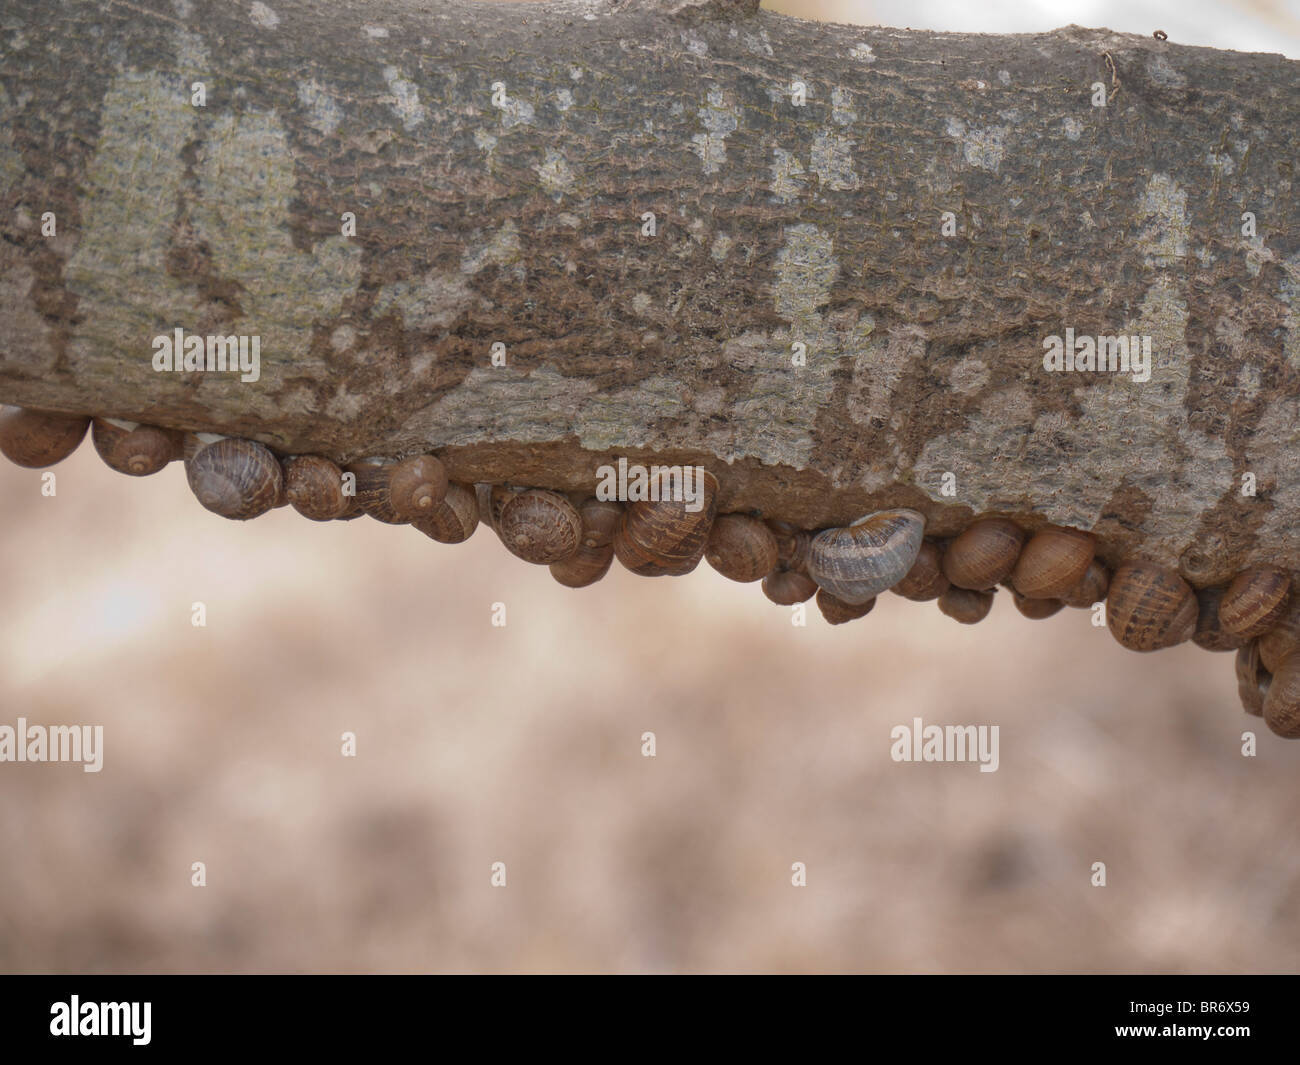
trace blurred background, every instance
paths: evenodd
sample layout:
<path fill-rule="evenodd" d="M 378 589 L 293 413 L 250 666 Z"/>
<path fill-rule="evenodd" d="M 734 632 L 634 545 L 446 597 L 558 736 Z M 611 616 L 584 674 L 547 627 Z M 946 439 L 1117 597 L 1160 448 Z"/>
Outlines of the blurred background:
<path fill-rule="evenodd" d="M 1280 740 L 1238 708 L 1232 658 L 1186 645 L 1150 656 L 1125 652 L 1081 610 L 1029 623 L 1003 593 L 984 624 L 960 627 L 930 605 L 884 595 L 868 618 L 832 629 L 812 606 L 804 629 L 751 585 L 727 583 L 705 564 L 686 579 L 641 580 L 617 568 L 597 586 L 574 592 L 508 554 L 486 528 L 456 548 L 367 519 L 318 526 L 285 509 L 243 525 L 208 514 L 191 498 L 179 463 L 153 478 L 127 479 L 102 466 L 89 443 L 57 468 L 57 497 L 41 497 L 41 475 L 0 462 L 0 723 L 101 724 L 105 731 L 103 772 L 65 764 L 0 764 L 0 971 L 45 972 L 1297 971 L 1300 967 L 1300 744 Z M 783 3 L 780 9 L 842 21 L 995 32 L 1043 30 L 1073 22 L 1147 34 L 1159 27 L 1174 41 L 1300 55 L 1296 9 L 1281 3 L 1179 3 L 1175 18 L 1139 1 L 1048 4 Z M 891 762 L 890 729 L 920 716 L 928 724 L 999 725 L 1001 768 Z M 1241 756 L 1241 732 L 1258 733 L 1258 757 Z M 343 732 L 357 734 L 357 758 L 340 756 Z M 190 886 L 193 862 L 205 862 L 207 887 Z M 1091 865 L 1106 863 L 1107 887 L 1091 886 Z M 492 862 L 506 863 L 506 887 L 491 886 Z M 806 863 L 807 887 L 791 886 L 793 862 Z M 657 756 L 641 756 L 643 732 L 655 732 Z M 194 602 L 206 604 L 207 627 L 190 624 Z M 506 604 L 506 626 L 493 627 L 493 604 Z"/>

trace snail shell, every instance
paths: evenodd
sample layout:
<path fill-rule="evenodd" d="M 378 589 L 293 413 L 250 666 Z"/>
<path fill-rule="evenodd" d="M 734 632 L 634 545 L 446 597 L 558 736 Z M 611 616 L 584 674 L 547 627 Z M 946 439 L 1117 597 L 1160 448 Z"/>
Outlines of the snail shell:
<path fill-rule="evenodd" d="M 832 625 L 839 625 L 865 616 L 874 607 L 876 600 L 872 598 L 861 604 L 847 604 L 822 588 L 816 594 L 816 602 L 825 620 Z"/>
<path fill-rule="evenodd" d="M 712 474 L 703 470 L 701 484 L 695 484 L 698 510 L 690 511 L 686 500 L 667 499 L 638 501 L 628 504 L 613 538 L 616 557 L 630 571 L 644 576 L 683 575 L 692 571 L 703 557 L 709 533 L 716 514 L 716 498 L 719 486 Z M 651 480 L 651 492 L 662 495 L 670 494 L 675 479 L 658 474 Z"/>
<path fill-rule="evenodd" d="M 1300 648 L 1300 596 L 1292 596 L 1282 615 L 1277 619 L 1272 628 L 1258 639 L 1261 661 L 1266 669 L 1273 673 L 1280 666 L 1283 658 L 1293 650 Z"/>
<path fill-rule="evenodd" d="M 446 471 L 441 461 L 433 455 L 418 455 L 401 461 L 391 469 L 389 477 L 389 505 L 394 513 L 402 520 L 413 521 L 429 513 L 444 497 L 449 483 Z"/>
<path fill-rule="evenodd" d="M 1286 611 L 1291 581 L 1288 574 L 1274 569 L 1250 569 L 1238 575 L 1223 594 L 1219 607 L 1220 625 L 1231 634 L 1248 639 L 1263 635 L 1274 626 Z"/>
<path fill-rule="evenodd" d="M 1263 702 L 1263 716 L 1266 723 L 1273 732 L 1285 738 L 1300 738 L 1300 654 L 1293 652 L 1283 659 L 1277 670 L 1273 671 Z"/>
<path fill-rule="evenodd" d="M 506 548 L 523 560 L 536 564 L 549 564 L 559 562 L 573 555 L 579 547 L 582 533 L 582 522 L 577 510 L 563 494 L 541 489 L 527 489 L 514 494 L 504 500 L 497 518 L 497 531 Z"/>
<path fill-rule="evenodd" d="M 1090 534 L 1073 528 L 1048 527 L 1033 535 L 1024 546 L 1012 572 L 1011 579 L 1015 591 L 1028 599 L 1058 599 L 1072 590 L 1086 574 L 1095 554 L 1095 540 Z"/>
<path fill-rule="evenodd" d="M 939 609 L 946 615 L 963 624 L 974 624 L 984 619 L 991 610 L 994 598 L 994 591 L 967 589 L 955 584 L 951 584 L 938 598 Z"/>
<path fill-rule="evenodd" d="M 718 517 L 711 529 L 705 551 L 705 558 L 718 573 L 732 580 L 745 583 L 760 580 L 777 566 L 779 559 L 777 538 L 763 521 L 744 514 L 725 514 Z"/>
<path fill-rule="evenodd" d="M 60 462 L 74 451 L 84 437 L 91 418 L 43 412 L 10 406 L 0 408 L 0 450 L 12 463 L 29 468 L 44 468 Z"/>
<path fill-rule="evenodd" d="M 811 536 L 808 532 L 783 521 L 768 521 L 768 526 L 776 538 L 778 554 L 778 563 L 782 568 L 806 574 L 808 554 Z"/>
<path fill-rule="evenodd" d="M 582 526 L 581 542 L 576 552 L 569 558 L 550 565 L 550 573 L 560 584 L 573 588 L 585 587 L 603 578 L 610 568 L 614 555 L 612 539 L 623 512 L 621 503 L 589 497 L 581 502 L 578 508 Z"/>
<path fill-rule="evenodd" d="M 848 526 L 823 530 L 812 537 L 808 559 L 808 575 L 832 595 L 848 604 L 862 604 L 896 584 L 908 573 L 917 558 L 923 539 L 925 520 L 921 513 L 906 509 L 893 509 L 866 515 Z"/>
<path fill-rule="evenodd" d="M 1073 608 L 1088 609 L 1105 599 L 1109 585 L 1109 573 L 1102 562 L 1094 558 L 1081 580 L 1061 598 L 1065 605 Z"/>
<path fill-rule="evenodd" d="M 987 518 L 976 521 L 950 543 L 944 553 L 942 565 L 944 575 L 953 584 L 965 589 L 986 591 L 991 589 L 1009 576 L 1015 566 L 1025 535 L 1018 525 L 1005 518 Z"/>
<path fill-rule="evenodd" d="M 1235 665 L 1239 697 L 1244 710 L 1249 714 L 1262 717 L 1265 698 L 1271 682 L 1271 675 L 1263 668 L 1257 644 L 1251 643 L 1237 650 Z"/>
<path fill-rule="evenodd" d="M 250 440 L 222 438 L 199 449 L 187 464 L 187 474 L 190 487 L 198 501 L 207 509 L 222 516 L 236 520 L 247 520 L 258 516 L 277 506 L 282 498 L 284 484 L 280 463 L 264 445 Z"/>
<path fill-rule="evenodd" d="M 433 507 L 431 513 L 411 523 L 414 528 L 440 543 L 455 544 L 463 542 L 469 538 L 478 527 L 480 517 L 476 493 L 473 488 L 454 482 L 450 482 L 443 499 Z"/>
<path fill-rule="evenodd" d="M 1198 605 L 1195 593 L 1175 570 L 1151 562 L 1139 561 L 1122 564 L 1112 577 L 1107 597 L 1106 616 L 1109 629 L 1122 645 L 1132 650 L 1146 652 L 1173 646 L 1191 638 L 1197 627 Z"/>
<path fill-rule="evenodd" d="M 771 601 L 780 605 L 791 605 L 807 601 L 818 592 L 818 585 L 805 574 L 790 570 L 777 569 L 765 576 L 762 583 L 762 591 Z"/>
<path fill-rule="evenodd" d="M 1232 634 L 1223 627 L 1220 617 L 1220 604 L 1226 589 L 1220 587 L 1197 589 L 1198 615 L 1193 641 L 1197 646 L 1210 651 L 1234 651 L 1244 646 L 1247 641 L 1243 638 Z"/>
<path fill-rule="evenodd" d="M 326 521 L 343 517 L 355 507 L 355 499 L 344 494 L 342 482 L 343 473 L 334 462 L 319 456 L 305 455 L 288 458 L 284 464 L 286 494 L 290 503 L 299 514 L 314 521 Z"/>
<path fill-rule="evenodd" d="M 582 524 L 582 545 L 586 547 L 600 547 L 611 546 L 614 534 L 621 519 L 624 508 L 621 503 L 589 497 L 580 504 L 578 509 Z"/>
<path fill-rule="evenodd" d="M 891 590 L 895 593 L 910 600 L 921 602 L 937 599 L 949 586 L 949 582 L 941 571 L 942 551 L 935 542 L 927 540 L 922 543 L 916 558 L 910 570 Z"/>
<path fill-rule="evenodd" d="M 1030 598 L 1020 593 L 1013 585 L 1011 591 L 1014 605 L 1022 615 L 1031 620 L 1041 620 L 1052 616 L 1064 608 L 1064 603 L 1060 599 L 1037 598 Z"/>
<path fill-rule="evenodd" d="M 355 504 L 370 517 L 387 524 L 405 524 L 408 520 L 394 508 L 390 495 L 391 477 L 398 464 L 386 459 L 372 458 L 348 465 L 345 470 L 355 476 Z"/>
<path fill-rule="evenodd" d="M 92 423 L 92 442 L 101 459 L 112 469 L 131 476 L 143 476 L 155 473 L 182 455 L 181 434 L 175 431 L 116 419 L 95 418 Z"/>

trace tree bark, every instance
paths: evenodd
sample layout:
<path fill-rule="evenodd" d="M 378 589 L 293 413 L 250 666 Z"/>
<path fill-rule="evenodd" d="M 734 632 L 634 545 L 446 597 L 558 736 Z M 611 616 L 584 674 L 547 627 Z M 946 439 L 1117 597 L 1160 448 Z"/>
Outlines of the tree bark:
<path fill-rule="evenodd" d="M 667 0 L 482 6 L 450 0 L 211 2 L 207 0 L 0 0 L 0 323 L 0 401 L 256 438 L 281 451 L 346 459 L 438 451 L 455 478 L 584 490 L 611 458 L 703 463 L 721 480 L 721 504 L 819 528 L 889 504 L 917 506 L 940 535 L 987 511 L 1096 530 L 1107 562 L 1141 554 L 1209 585 L 1259 561 L 1300 569 L 1297 415 L 1300 404 L 1300 206 L 1295 195 L 1300 63 L 1075 27 L 1025 36 L 956 35 L 818 24 L 758 11 L 746 0 Z M 260 380 L 217 371 L 157 372 L 152 340 L 177 330 L 261 338 Z M 1044 370 L 1045 338 L 1150 336 L 1152 373 Z"/>

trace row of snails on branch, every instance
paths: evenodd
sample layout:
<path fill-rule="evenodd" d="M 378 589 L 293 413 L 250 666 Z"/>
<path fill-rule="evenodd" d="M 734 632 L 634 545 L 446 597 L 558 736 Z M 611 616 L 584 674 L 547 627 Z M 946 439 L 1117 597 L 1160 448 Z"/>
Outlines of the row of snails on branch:
<path fill-rule="evenodd" d="M 12 408 L 0 410 L 0 451 L 20 466 L 43 468 L 67 458 L 90 429 L 95 448 L 109 467 L 137 477 L 156 472 L 175 459 L 184 461 L 191 490 L 206 509 L 242 521 L 287 504 L 314 521 L 348 520 L 365 514 L 385 523 L 410 525 L 442 544 L 464 542 L 481 522 L 490 526 L 510 552 L 533 564 L 545 564 L 558 582 L 573 589 L 588 586 L 606 575 L 614 559 L 639 576 L 685 575 L 705 559 L 722 575 L 738 582 L 758 582 L 771 601 L 788 606 L 814 598 L 827 622 L 837 625 L 866 616 L 886 589 L 914 601 L 936 601 L 943 614 L 970 625 L 988 616 L 998 588 L 1007 588 L 1018 611 L 1030 619 L 1048 618 L 1065 607 L 1090 608 L 1104 600 L 1107 626 L 1123 647 L 1150 652 L 1191 640 L 1209 651 L 1235 651 L 1239 694 L 1246 712 L 1261 716 L 1278 735 L 1300 739 L 1300 595 L 1292 596 L 1290 575 L 1277 569 L 1251 568 L 1226 585 L 1195 589 L 1174 569 L 1144 560 L 1127 561 L 1112 573 L 1097 556 L 1094 536 L 1076 529 L 1048 526 L 1030 534 L 1007 517 L 981 516 L 954 538 L 926 538 L 924 515 L 904 508 L 872 513 L 847 526 L 810 531 L 747 513 L 717 514 L 718 481 L 705 471 L 690 504 L 668 484 L 651 483 L 651 499 L 624 504 L 544 489 L 452 482 L 436 455 L 366 460 L 341 468 L 320 455 L 279 456 L 255 441 L 168 430 L 114 419 L 77 417 Z"/>

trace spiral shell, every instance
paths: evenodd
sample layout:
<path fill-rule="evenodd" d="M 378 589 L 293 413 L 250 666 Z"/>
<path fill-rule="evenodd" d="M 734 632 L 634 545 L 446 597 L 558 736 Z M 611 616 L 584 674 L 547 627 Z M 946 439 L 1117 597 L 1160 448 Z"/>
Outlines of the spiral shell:
<path fill-rule="evenodd" d="M 822 587 L 816 594 L 816 602 L 825 620 L 832 625 L 839 625 L 863 617 L 870 612 L 876 603 L 876 599 L 872 598 L 860 604 L 848 604 L 832 595 Z"/>
<path fill-rule="evenodd" d="M 283 478 L 280 463 L 264 445 L 250 440 L 224 438 L 199 449 L 187 464 L 187 477 L 192 491 L 202 506 L 215 513 L 234 520 L 247 520 L 258 516 L 277 506 L 283 497 Z"/>
<path fill-rule="evenodd" d="M 6 406 L 0 409 L 0 451 L 13 463 L 28 468 L 44 468 L 60 462 L 74 451 L 83 439 L 90 424 L 90 418 Z"/>
<path fill-rule="evenodd" d="M 506 548 L 523 560 L 536 564 L 549 564 L 559 562 L 573 555 L 579 547 L 582 531 L 582 523 L 578 512 L 565 496 L 549 490 L 529 489 L 514 494 L 503 502 L 497 521 L 497 531 Z"/>
<path fill-rule="evenodd" d="M 987 617 L 994 601 L 994 591 L 967 589 L 955 584 L 951 584 L 938 598 L 939 609 L 946 615 L 963 624 L 975 624 Z"/>
<path fill-rule="evenodd" d="M 705 549 L 705 558 L 718 573 L 732 580 L 744 583 L 760 580 L 776 567 L 779 556 L 777 538 L 762 520 L 743 514 L 725 514 L 718 517 L 712 527 Z"/>
<path fill-rule="evenodd" d="M 1067 607 L 1083 609 L 1088 609 L 1105 599 L 1109 585 L 1109 572 L 1102 562 L 1094 558 L 1081 580 L 1061 598 Z"/>
<path fill-rule="evenodd" d="M 1011 574 L 1012 585 L 1020 595 L 1030 599 L 1058 599 L 1069 592 L 1082 580 L 1094 558 L 1095 540 L 1091 534 L 1073 528 L 1049 527 L 1041 530 L 1030 538 L 1021 551 Z"/>
<path fill-rule="evenodd" d="M 1262 717 L 1265 697 L 1271 682 L 1271 675 L 1262 665 L 1257 644 L 1251 643 L 1240 648 L 1236 653 L 1235 665 L 1239 698 L 1246 713 Z"/>
<path fill-rule="evenodd" d="M 698 497 L 694 504 L 687 501 L 685 488 L 677 478 L 658 474 L 651 479 L 651 493 L 661 498 L 633 502 L 628 505 L 613 538 L 616 557 L 630 571 L 644 576 L 683 575 L 692 571 L 703 557 L 709 533 L 716 514 L 716 498 L 719 486 L 712 474 L 704 471 L 690 494 Z M 663 498 L 671 495 L 683 495 L 682 499 Z M 699 510 L 687 510 L 690 505 L 699 505 Z M 674 492 L 674 481 L 680 488 Z"/>
<path fill-rule="evenodd" d="M 289 502 L 300 515 L 315 521 L 326 521 L 341 518 L 351 510 L 355 500 L 343 493 L 343 473 L 335 463 L 320 456 L 304 455 L 287 459 L 284 464 L 285 489 Z"/>
<path fill-rule="evenodd" d="M 464 542 L 474 533 L 479 523 L 479 511 L 476 493 L 473 488 L 456 482 L 450 482 L 443 499 L 433 507 L 431 513 L 411 523 L 412 527 L 440 543 L 453 544 Z"/>
<path fill-rule="evenodd" d="M 986 518 L 976 521 L 950 543 L 944 553 L 942 565 L 944 576 L 953 584 L 964 589 L 986 591 L 993 588 L 1009 576 L 1015 566 L 1025 535 L 1018 525 L 1005 518 Z"/>
<path fill-rule="evenodd" d="M 812 536 L 806 531 L 783 521 L 770 521 L 766 523 L 776 538 L 778 555 L 778 564 L 781 568 L 806 574 L 809 548 Z"/>
<path fill-rule="evenodd" d="M 1225 590 L 1221 586 L 1196 590 L 1198 616 L 1193 641 L 1197 646 L 1210 651 L 1234 651 L 1242 647 L 1247 641 L 1243 638 L 1232 634 L 1222 627 L 1220 616 L 1220 606 Z"/>
<path fill-rule="evenodd" d="M 813 537 L 809 550 L 808 573 L 818 585 L 843 602 L 852 605 L 862 604 L 896 584 L 908 573 L 917 558 L 923 539 L 925 520 L 921 513 L 906 509 L 893 509 L 866 515 L 848 526 L 823 530 Z"/>
<path fill-rule="evenodd" d="M 1274 733 L 1285 738 L 1300 738 L 1300 653 L 1293 652 L 1285 657 L 1273 673 L 1263 700 L 1263 715 L 1265 722 Z"/>
<path fill-rule="evenodd" d="M 1274 569 L 1251 569 L 1240 574 L 1233 580 L 1224 593 L 1219 605 L 1220 624 L 1228 632 L 1246 639 L 1261 636 L 1272 628 L 1286 611 L 1291 581 L 1288 574 Z"/>
<path fill-rule="evenodd" d="M 805 574 L 789 570 L 777 569 L 765 576 L 762 583 L 762 590 L 769 600 L 780 605 L 791 605 L 807 601 L 819 591 L 818 585 Z"/>
<path fill-rule="evenodd" d="M 907 573 L 891 590 L 896 594 L 913 601 L 923 602 L 937 599 L 949 586 L 949 582 L 941 571 L 942 551 L 935 542 L 927 540 L 922 543 L 913 565 Z"/>
<path fill-rule="evenodd" d="M 446 471 L 441 461 L 433 455 L 416 455 L 398 462 L 389 472 L 389 505 L 396 516 L 404 521 L 413 521 L 431 512 L 435 506 L 443 500 L 449 483 Z"/>
<path fill-rule="evenodd" d="M 391 478 L 398 464 L 387 459 L 371 457 L 349 465 L 344 469 L 355 477 L 355 503 L 367 515 L 385 524 L 406 524 L 409 520 L 395 509 L 390 494 Z"/>
<path fill-rule="evenodd" d="M 92 423 L 92 442 L 101 459 L 112 469 L 131 476 L 146 476 L 157 472 L 182 454 L 181 434 L 176 431 L 113 419 L 95 418 Z"/>
<path fill-rule="evenodd" d="M 1117 641 L 1131 650 L 1145 652 L 1170 647 L 1190 639 L 1195 632 L 1198 614 L 1198 603 L 1191 586 L 1174 570 L 1154 563 L 1140 561 L 1124 563 L 1112 577 L 1107 597 L 1106 614 L 1108 626 Z"/>
<path fill-rule="evenodd" d="M 1013 602 L 1017 610 L 1025 617 L 1031 620 L 1041 620 L 1052 616 L 1059 612 L 1064 607 L 1064 603 L 1058 599 L 1038 598 L 1032 598 L 1021 594 L 1013 585 L 1011 589 Z"/>

